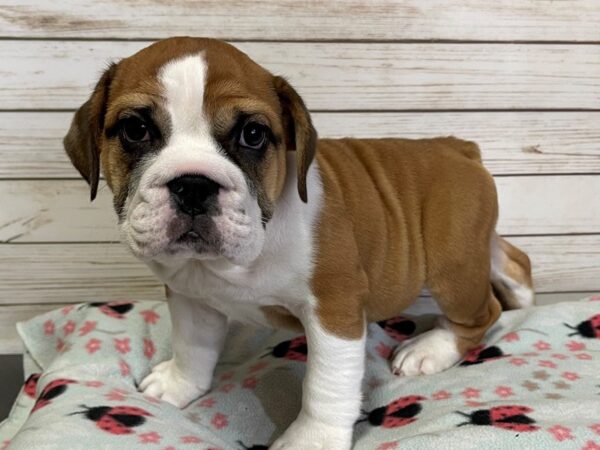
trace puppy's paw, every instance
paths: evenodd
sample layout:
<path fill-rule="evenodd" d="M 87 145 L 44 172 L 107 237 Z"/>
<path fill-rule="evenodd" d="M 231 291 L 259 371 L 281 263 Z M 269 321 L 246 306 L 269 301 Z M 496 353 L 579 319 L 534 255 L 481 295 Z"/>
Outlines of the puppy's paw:
<path fill-rule="evenodd" d="M 185 377 L 183 373 L 179 370 L 173 359 L 163 362 L 154 367 L 149 375 L 140 384 L 140 390 L 149 396 L 158 398 L 170 403 L 180 408 L 185 407 L 191 402 L 205 393 L 208 389 L 201 389 L 192 381 Z"/>
<path fill-rule="evenodd" d="M 268 448 L 271 450 L 350 450 L 352 441 L 352 427 L 338 427 L 324 424 L 301 413 L 298 418 L 294 421 L 281 437 L 280 437 Z"/>
<path fill-rule="evenodd" d="M 440 372 L 452 366 L 461 360 L 461 355 L 458 350 L 455 336 L 451 331 L 440 328 L 436 328 L 405 342 L 395 350 L 392 362 L 392 370 L 395 375 L 404 376 L 411 376 L 423 374 L 432 374 Z"/>

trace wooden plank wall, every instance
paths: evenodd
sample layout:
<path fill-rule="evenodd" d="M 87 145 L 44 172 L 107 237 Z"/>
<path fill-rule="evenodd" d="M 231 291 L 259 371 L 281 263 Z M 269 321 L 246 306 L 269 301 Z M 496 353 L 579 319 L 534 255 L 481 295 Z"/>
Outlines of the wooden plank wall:
<path fill-rule="evenodd" d="M 66 303 L 120 298 L 161 299 L 163 291 L 145 267 L 133 259 L 119 242 L 107 187 L 102 188 L 98 199 L 90 205 L 86 188 L 64 156 L 61 143 L 74 109 L 84 101 L 106 64 L 128 55 L 152 41 L 174 35 L 204 35 L 229 40 L 271 70 L 290 79 L 306 100 L 321 136 L 420 137 L 452 134 L 480 142 L 486 165 L 496 177 L 501 205 L 500 231 L 531 254 L 538 293 L 572 299 L 600 289 L 600 18 L 600 3 L 596 0 L 506 0 L 500 3 L 483 0 L 336 0 L 324 1 L 276 0 L 258 3 L 224 0 L 156 2 L 152 1 L 0 0 L 0 353 L 19 351 L 13 322 Z"/>

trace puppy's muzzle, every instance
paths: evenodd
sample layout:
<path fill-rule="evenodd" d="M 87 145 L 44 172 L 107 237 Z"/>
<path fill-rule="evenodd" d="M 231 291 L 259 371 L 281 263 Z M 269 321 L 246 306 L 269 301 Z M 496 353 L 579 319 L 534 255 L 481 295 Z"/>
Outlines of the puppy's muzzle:
<path fill-rule="evenodd" d="M 185 175 L 174 179 L 167 183 L 168 188 L 172 198 L 179 211 L 192 217 L 200 215 L 207 214 L 209 208 L 215 201 L 221 187 L 219 184 L 205 176 L 201 175 Z"/>

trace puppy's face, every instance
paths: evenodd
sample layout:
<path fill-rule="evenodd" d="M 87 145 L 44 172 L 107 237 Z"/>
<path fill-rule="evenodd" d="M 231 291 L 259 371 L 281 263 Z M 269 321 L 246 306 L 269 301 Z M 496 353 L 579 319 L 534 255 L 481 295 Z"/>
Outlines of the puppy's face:
<path fill-rule="evenodd" d="M 172 256 L 199 259 L 225 258 L 235 264 L 246 264 L 257 258 L 263 248 L 266 225 L 272 216 L 286 177 L 286 151 L 296 151 L 299 196 L 306 202 L 306 173 L 315 152 L 316 136 L 308 112 L 297 94 L 284 79 L 275 77 L 230 45 L 210 39 L 173 38 L 156 43 L 111 67 L 105 72 L 91 97 L 79 110 L 64 141 L 66 150 L 76 168 L 90 184 L 93 198 L 96 192 L 100 167 L 114 195 L 114 202 L 124 240 L 139 258 L 149 260 Z"/>

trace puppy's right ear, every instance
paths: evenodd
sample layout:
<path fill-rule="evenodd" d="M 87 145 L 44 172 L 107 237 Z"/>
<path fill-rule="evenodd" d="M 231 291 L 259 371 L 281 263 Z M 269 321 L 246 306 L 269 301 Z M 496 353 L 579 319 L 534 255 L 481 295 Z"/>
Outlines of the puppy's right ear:
<path fill-rule="evenodd" d="M 90 186 L 91 200 L 95 199 L 98 187 L 100 167 L 100 140 L 104 125 L 104 116 L 106 112 L 106 106 L 110 85 L 116 69 L 116 64 L 112 64 L 103 74 L 89 99 L 76 112 L 68 132 L 63 141 L 64 147 L 68 156 L 75 167 Z"/>

